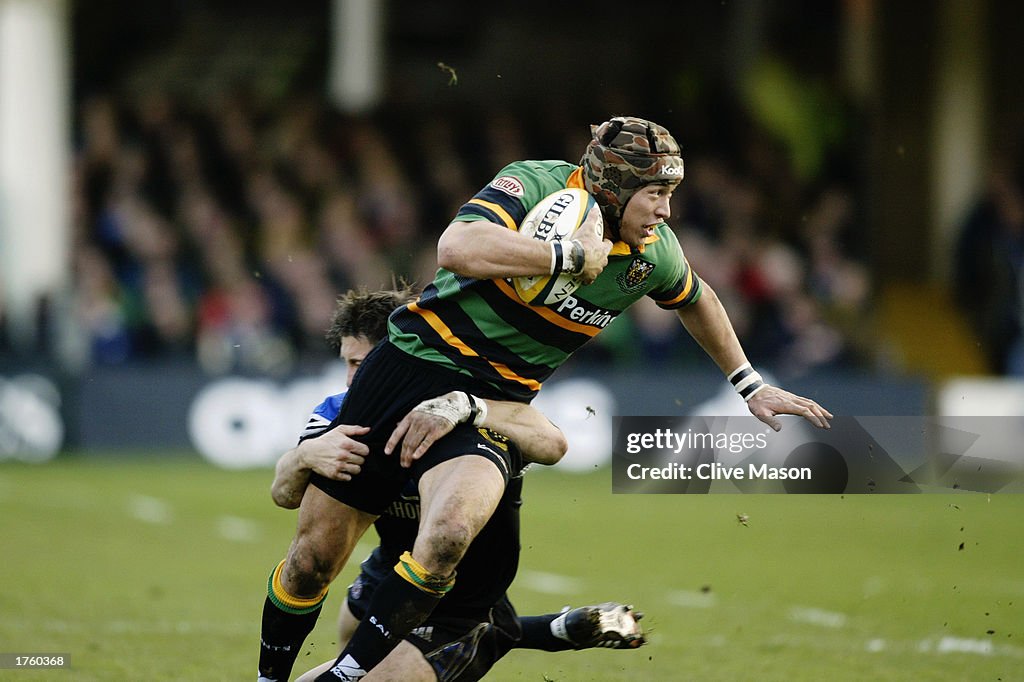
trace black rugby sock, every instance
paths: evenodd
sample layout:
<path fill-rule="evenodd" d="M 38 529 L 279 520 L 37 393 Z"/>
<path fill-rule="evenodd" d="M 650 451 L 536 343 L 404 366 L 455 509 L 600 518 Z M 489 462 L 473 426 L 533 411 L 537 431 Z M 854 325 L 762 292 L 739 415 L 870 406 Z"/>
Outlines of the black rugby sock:
<path fill-rule="evenodd" d="M 516 644 L 515 648 L 528 649 L 534 649 L 552 652 L 571 650 L 575 649 L 572 643 L 556 636 L 552 633 L 551 624 L 560 614 L 548 614 L 537 616 L 520 616 L 519 619 L 522 630 L 522 637 Z"/>
<path fill-rule="evenodd" d="M 309 599 L 296 598 L 286 593 L 279 581 L 283 560 L 272 573 L 268 582 L 268 595 L 265 601 L 262 618 L 258 680 L 284 682 L 289 679 L 295 661 L 304 640 L 314 628 L 327 593 L 326 589 L 319 597 Z"/>
<path fill-rule="evenodd" d="M 379 663 L 416 627 L 425 621 L 441 599 L 454 583 L 454 575 L 444 578 L 429 574 L 406 551 L 395 568 L 376 588 L 364 615 L 344 650 L 336 660 L 336 665 L 317 678 L 318 682 L 337 682 L 341 680 L 358 680 Z"/>

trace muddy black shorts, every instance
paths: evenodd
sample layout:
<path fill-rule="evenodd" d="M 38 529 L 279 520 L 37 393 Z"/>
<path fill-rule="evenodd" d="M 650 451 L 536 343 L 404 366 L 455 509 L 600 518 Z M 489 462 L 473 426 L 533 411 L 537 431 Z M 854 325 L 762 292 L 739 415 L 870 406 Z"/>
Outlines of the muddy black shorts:
<path fill-rule="evenodd" d="M 337 481 L 312 473 L 310 483 L 341 502 L 368 513 L 379 515 L 397 497 L 410 477 L 416 480 L 426 471 L 440 463 L 464 455 L 480 455 L 492 461 L 507 483 L 511 475 L 523 466 L 517 449 L 504 436 L 463 423 L 433 445 L 428 452 L 409 469 L 401 468 L 398 451 L 386 456 L 383 448 L 398 422 L 420 402 L 456 390 L 465 391 L 483 398 L 500 398 L 491 387 L 458 372 L 407 354 L 385 340 L 378 344 L 361 363 L 338 414 L 330 428 L 343 424 L 369 426 L 372 431 L 356 439 L 368 444 L 370 451 L 359 474 L 350 481 Z"/>

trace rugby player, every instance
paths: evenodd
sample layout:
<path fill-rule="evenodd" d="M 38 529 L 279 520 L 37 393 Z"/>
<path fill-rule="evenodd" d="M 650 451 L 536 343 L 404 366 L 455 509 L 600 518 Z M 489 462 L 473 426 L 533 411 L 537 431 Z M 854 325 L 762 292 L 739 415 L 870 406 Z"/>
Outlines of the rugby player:
<path fill-rule="evenodd" d="M 637 648 L 645 642 L 632 607 L 611 602 L 539 616 L 519 617 L 504 592 L 518 566 L 522 471 L 514 475 L 498 507 L 458 566 L 460 581 L 429 619 L 412 633 L 378 666 L 378 674 L 388 671 L 406 681 L 458 680 L 464 682 L 481 679 L 497 660 L 514 647 L 556 651 L 594 647 Z M 347 480 L 357 474 L 368 448 L 351 437 L 365 429 L 342 425 L 319 438 L 336 416 L 345 393 L 327 397 L 312 413 L 298 445 L 279 459 L 270 493 L 277 505 L 287 508 L 298 508 L 312 470 L 328 477 Z M 339 647 L 344 647 L 356 627 L 375 588 L 393 568 L 403 551 L 412 545 L 417 532 L 419 513 L 416 487 L 412 482 L 375 523 L 381 543 L 361 565 L 361 573 L 350 587 L 339 617 Z M 410 289 L 395 291 L 351 292 L 340 298 L 327 337 L 348 367 L 348 384 L 363 358 L 386 333 L 387 314 L 413 298 Z M 524 415 L 517 428 L 528 445 L 524 452 L 529 461 L 550 464 L 558 462 L 567 447 L 560 431 L 534 409 L 515 403 L 507 406 Z M 466 397 L 451 394 L 422 403 L 416 409 L 436 417 L 438 438 L 452 429 L 460 418 L 457 407 Z M 283 648 L 269 650 L 260 670 L 284 681 L 290 673 L 289 652 Z M 268 585 L 268 608 L 272 611 L 289 608 L 287 595 L 274 592 L 275 574 Z M 335 664 L 332 659 L 298 679 L 312 679 Z M 490 415 L 500 414 L 506 406 L 488 401 Z M 497 446 L 512 446 L 503 435 L 491 432 Z M 494 576 L 492 565 L 501 565 L 507 578 Z"/>
<path fill-rule="evenodd" d="M 358 438 L 370 448 L 357 482 L 332 480 L 314 473 L 301 505 L 295 541 L 281 571 L 281 587 L 297 599 L 316 600 L 344 564 L 356 540 L 411 479 L 418 483 L 422 522 L 413 547 L 379 586 L 349 644 L 323 680 L 361 680 L 409 632 L 423 622 L 455 582 L 455 566 L 497 505 L 516 466 L 509 453 L 493 449 L 469 424 L 462 424 L 427 448 L 421 447 L 422 428 L 395 429 L 415 405 L 454 390 L 487 399 L 530 402 L 546 379 L 576 350 L 643 295 L 677 314 L 681 323 L 733 384 L 751 413 L 778 431 L 780 414 L 800 415 L 817 427 L 827 428 L 831 414 L 815 402 L 765 383 L 750 365 L 720 300 L 692 269 L 667 221 L 672 193 L 684 175 L 679 144 L 663 126 L 635 117 L 616 117 L 594 128 L 579 165 L 562 161 L 526 161 L 510 164 L 462 207 L 438 241 L 439 274 L 415 302 L 398 309 L 389 320 L 389 338 L 366 357 L 334 424 L 368 424 L 372 429 Z M 532 207 L 551 192 L 579 186 L 594 196 L 599 205 L 565 245 L 534 240 L 518 232 L 519 224 Z M 557 304 L 529 307 L 518 298 L 506 278 L 565 272 L 578 276 L 584 285 Z M 400 456 L 389 456 L 401 439 Z M 600 224 L 604 239 L 594 233 Z"/>

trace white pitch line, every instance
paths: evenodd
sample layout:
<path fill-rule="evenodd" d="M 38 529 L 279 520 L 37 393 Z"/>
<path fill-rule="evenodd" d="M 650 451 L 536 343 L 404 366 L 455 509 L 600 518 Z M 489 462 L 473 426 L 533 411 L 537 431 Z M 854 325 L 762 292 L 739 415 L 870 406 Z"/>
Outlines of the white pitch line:
<path fill-rule="evenodd" d="M 997 657 L 1006 657 L 1020 660 L 1024 658 L 1024 647 L 996 642 L 987 639 L 958 637 L 954 636 L 928 637 L 921 639 L 899 639 L 874 637 L 864 640 L 858 637 L 848 637 L 840 634 L 829 636 L 790 633 L 777 633 L 770 640 L 773 644 L 797 648 L 827 648 L 839 651 L 848 650 L 858 650 L 873 653 L 882 653 L 916 655 L 931 657 L 962 654 Z"/>
<path fill-rule="evenodd" d="M 155 524 L 169 524 L 173 516 L 170 505 L 161 499 L 149 496 L 134 494 L 128 498 L 128 514 L 139 521 Z"/>
<path fill-rule="evenodd" d="M 583 582 L 580 578 L 538 571 L 528 570 L 520 572 L 516 582 L 537 592 L 548 594 L 574 594 L 582 591 Z"/>
<path fill-rule="evenodd" d="M 790 612 L 789 616 L 790 620 L 831 628 L 841 628 L 846 625 L 847 615 L 839 612 L 834 612 L 812 607 L 793 607 Z"/>
<path fill-rule="evenodd" d="M 989 656 L 993 654 L 993 642 L 987 639 L 965 638 L 950 636 L 943 636 L 934 647 L 935 653 L 968 653 Z M 930 647 L 932 643 L 930 640 L 923 640 L 922 645 L 928 644 Z"/>
<path fill-rule="evenodd" d="M 256 522 L 252 520 L 240 517 L 228 515 L 217 517 L 216 526 L 218 534 L 228 540 L 236 542 L 247 543 L 255 543 L 261 538 L 262 534 L 261 526 Z"/>

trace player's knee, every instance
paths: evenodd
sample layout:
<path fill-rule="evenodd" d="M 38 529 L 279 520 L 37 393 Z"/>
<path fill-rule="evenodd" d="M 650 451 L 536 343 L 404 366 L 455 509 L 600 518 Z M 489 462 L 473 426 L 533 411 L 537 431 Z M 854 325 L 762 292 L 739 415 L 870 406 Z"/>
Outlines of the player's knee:
<path fill-rule="evenodd" d="M 431 572 L 442 575 L 451 573 L 466 552 L 475 535 L 473 528 L 468 523 L 452 518 L 439 522 L 424 533 L 424 542 L 419 543 L 425 551 L 425 560 L 420 561 Z"/>
<path fill-rule="evenodd" d="M 282 581 L 289 592 L 299 597 L 305 597 L 319 594 L 330 584 L 338 570 L 336 559 L 314 551 L 294 551 L 289 554 L 282 577 Z"/>

